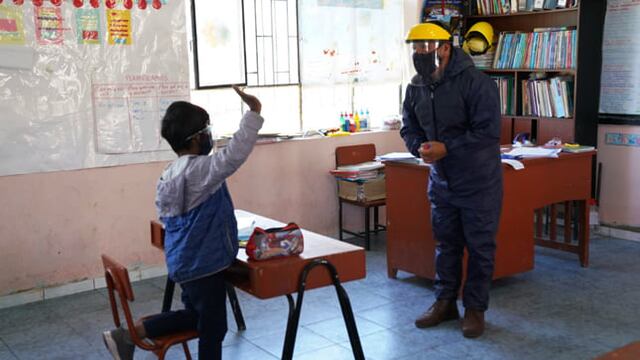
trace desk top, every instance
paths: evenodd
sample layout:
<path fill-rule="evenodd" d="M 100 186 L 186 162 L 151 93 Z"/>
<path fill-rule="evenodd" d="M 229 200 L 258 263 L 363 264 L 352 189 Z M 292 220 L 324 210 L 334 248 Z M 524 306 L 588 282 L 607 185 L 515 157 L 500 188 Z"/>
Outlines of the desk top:
<path fill-rule="evenodd" d="M 565 160 L 583 158 L 590 158 L 596 155 L 598 153 L 594 150 L 595 151 L 590 151 L 578 153 L 573 153 L 561 152 L 557 158 L 541 157 L 535 157 L 527 158 L 519 160 L 525 165 L 525 170 L 527 165 L 534 165 L 561 160 Z M 389 160 L 382 161 L 387 165 L 405 167 L 422 168 L 427 169 L 432 166 L 421 161 L 411 162 L 407 161 Z M 504 163 L 502 168 L 514 170 L 512 167 Z"/>
<path fill-rule="evenodd" d="M 237 287 L 259 298 L 269 298 L 293 293 L 298 290 L 298 280 L 305 265 L 316 259 L 326 259 L 336 267 L 341 282 L 361 279 L 366 276 L 365 257 L 365 252 L 363 248 L 309 231 L 303 229 L 304 241 L 304 251 L 297 256 L 277 258 L 261 261 L 249 260 L 243 248 L 239 250 L 236 263 L 228 270 L 230 281 Z M 317 267 L 309 274 L 306 284 L 306 289 L 312 289 L 333 284 L 326 268 Z M 262 216 L 236 209 L 236 216 L 250 216 L 255 218 L 257 227 L 279 227 L 285 224 Z"/>

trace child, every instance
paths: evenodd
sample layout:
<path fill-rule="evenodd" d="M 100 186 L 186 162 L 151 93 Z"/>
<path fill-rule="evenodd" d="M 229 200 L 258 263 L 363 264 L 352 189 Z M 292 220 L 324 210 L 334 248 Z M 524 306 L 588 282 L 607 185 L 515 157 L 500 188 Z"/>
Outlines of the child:
<path fill-rule="evenodd" d="M 227 330 L 226 313 L 226 294 L 223 270 L 231 265 L 238 253 L 237 227 L 232 201 L 224 180 L 234 173 L 248 157 L 257 139 L 257 134 L 263 123 L 263 119 L 260 115 L 261 104 L 258 99 L 235 87 L 234 89 L 250 109 L 243 117 L 239 129 L 225 148 L 211 155 L 213 140 L 209 128 L 209 116 L 204 109 L 186 102 L 175 102 L 169 106 L 163 119 L 161 133 L 179 157 L 166 168 L 160 178 L 157 186 L 156 205 L 159 216 L 165 227 L 165 255 L 170 279 L 180 284 L 185 309 L 160 314 L 136 324 L 135 330 L 140 338 L 153 338 L 177 331 L 197 330 L 199 334 L 199 359 L 221 359 L 222 343 Z M 133 359 L 134 346 L 127 330 L 119 328 L 104 333 L 103 338 L 108 349 L 115 359 Z"/>

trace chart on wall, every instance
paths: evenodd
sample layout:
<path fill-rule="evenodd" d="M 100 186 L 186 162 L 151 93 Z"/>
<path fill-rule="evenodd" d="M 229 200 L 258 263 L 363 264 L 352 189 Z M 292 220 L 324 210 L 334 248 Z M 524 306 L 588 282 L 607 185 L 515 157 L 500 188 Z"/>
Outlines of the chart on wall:
<path fill-rule="evenodd" d="M 327 84 L 372 81 L 398 80 L 402 75 L 403 53 L 402 25 L 403 13 L 403 3 L 399 1 L 365 0 L 354 1 L 334 0 L 299 0 L 299 12 L 305 15 L 305 21 L 300 22 L 300 35 L 301 51 L 304 55 L 305 60 L 301 67 L 301 78 L 305 84 Z"/>
<path fill-rule="evenodd" d="M 602 50 L 602 68 L 600 102 L 599 110 L 602 114 L 640 115 L 640 39 L 637 35 L 640 24 L 640 2 L 632 0 L 607 0 L 607 9 L 604 28 Z"/>
<path fill-rule="evenodd" d="M 160 121 L 166 109 L 173 101 L 189 99 L 189 72 L 186 27 L 185 2 L 178 0 L 46 0 L 42 1 L 0 1 L 0 109 L 2 128 L 0 135 L 0 176 L 18 174 L 109 166 L 171 159 L 175 156 L 160 135 Z"/>

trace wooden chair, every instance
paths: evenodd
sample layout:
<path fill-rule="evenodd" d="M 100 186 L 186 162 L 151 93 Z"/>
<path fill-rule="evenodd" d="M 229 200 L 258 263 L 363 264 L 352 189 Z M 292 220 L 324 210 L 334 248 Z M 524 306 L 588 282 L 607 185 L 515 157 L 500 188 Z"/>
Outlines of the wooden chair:
<path fill-rule="evenodd" d="M 127 269 L 110 257 L 103 254 L 102 259 L 105 271 L 105 276 L 114 323 L 116 327 L 121 327 L 121 322 L 116 299 L 116 291 L 120 302 L 120 306 L 124 315 L 128 329 L 134 329 L 135 327 L 131 312 L 129 307 L 129 303 L 134 301 L 134 296 Z M 164 359 L 166 353 L 170 347 L 181 343 L 187 359 L 191 359 L 191 355 L 188 348 L 187 341 L 198 338 L 198 331 L 191 331 L 177 332 L 173 334 L 155 338 L 143 340 L 137 335 L 135 331 L 130 331 L 131 338 L 136 346 L 145 350 L 153 352 L 160 360 Z"/>
<path fill-rule="evenodd" d="M 379 207 L 386 204 L 386 198 L 376 200 L 366 201 L 355 201 L 338 196 L 339 204 L 339 238 L 343 241 L 343 233 L 345 233 L 364 239 L 366 251 L 370 249 L 370 209 L 374 208 L 374 223 L 373 230 L 376 234 L 380 231 L 386 229 L 386 226 L 379 224 Z M 351 165 L 374 160 L 376 155 L 375 144 L 364 144 L 360 145 L 345 146 L 336 148 L 336 167 L 340 166 Z M 343 228 L 343 203 L 364 208 L 364 220 L 365 228 L 363 232 L 353 232 Z"/>

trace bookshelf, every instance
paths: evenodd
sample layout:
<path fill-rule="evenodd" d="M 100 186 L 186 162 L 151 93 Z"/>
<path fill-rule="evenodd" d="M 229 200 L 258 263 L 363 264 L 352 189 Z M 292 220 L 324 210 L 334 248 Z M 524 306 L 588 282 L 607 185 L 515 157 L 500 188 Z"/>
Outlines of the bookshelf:
<path fill-rule="evenodd" d="M 559 137 L 566 142 L 576 142 L 587 145 L 597 145 L 597 135 L 598 103 L 600 77 L 602 33 L 606 2 L 582 0 L 577 7 L 547 10 L 521 11 L 509 14 L 490 14 L 482 15 L 472 14 L 473 9 L 469 9 L 465 22 L 465 30 L 480 21 L 490 22 L 497 37 L 501 33 L 521 34 L 533 33 L 534 29 L 548 28 L 553 29 L 563 29 L 568 37 L 568 41 L 558 40 L 557 44 L 570 44 L 570 31 L 575 29 L 575 62 L 570 68 L 561 68 L 563 64 L 549 68 L 538 68 L 535 64 L 516 68 L 508 66 L 488 67 L 480 69 L 493 78 L 510 77 L 514 78 L 514 86 L 510 87 L 510 94 L 515 110 L 502 116 L 502 126 L 501 143 L 510 143 L 515 134 L 522 132 L 530 133 L 539 145 L 555 137 Z M 556 78 L 548 84 L 558 84 L 561 80 L 565 82 L 555 88 L 555 94 L 566 95 L 565 102 L 559 101 L 559 106 L 548 107 L 553 111 L 526 112 L 527 107 L 531 111 L 531 90 L 535 91 L 528 82 L 533 74 L 544 79 Z M 560 51 L 566 51 L 566 48 L 555 46 Z M 545 103 L 549 105 L 549 94 Z M 537 49 L 543 48 L 539 42 Z M 531 80 L 534 84 L 540 80 Z M 568 109 L 566 100 L 570 101 Z M 564 57 L 563 52 L 558 58 Z M 556 33 L 560 37 L 561 31 Z M 526 96 L 523 100 L 523 92 Z"/>

